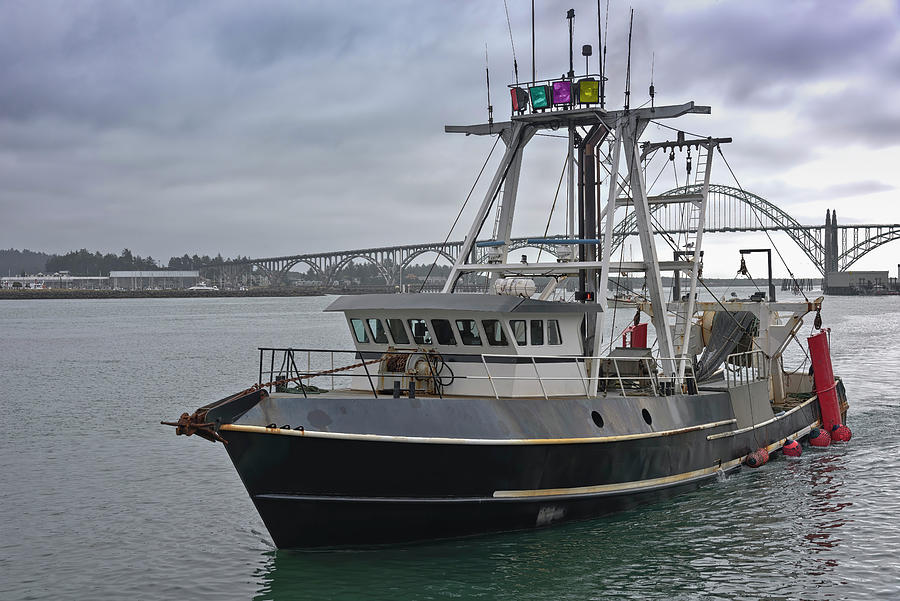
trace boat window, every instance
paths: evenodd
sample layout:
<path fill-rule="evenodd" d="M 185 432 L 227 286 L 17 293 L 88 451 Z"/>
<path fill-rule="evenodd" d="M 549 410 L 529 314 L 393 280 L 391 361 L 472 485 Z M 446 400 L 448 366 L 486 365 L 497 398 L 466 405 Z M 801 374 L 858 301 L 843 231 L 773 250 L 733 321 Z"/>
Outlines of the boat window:
<path fill-rule="evenodd" d="M 558 322 L 558 320 L 547 320 L 547 334 L 548 344 L 553 345 L 562 345 L 562 340 Z"/>
<path fill-rule="evenodd" d="M 367 321 L 370 330 L 376 343 L 387 344 L 388 340 L 386 331 L 381 320 L 374 318 L 369 318 Z"/>
<path fill-rule="evenodd" d="M 367 343 L 369 342 L 365 327 L 361 319 L 351 319 L 352 328 L 355 338 L 358 343 Z"/>
<path fill-rule="evenodd" d="M 508 343 L 500 321 L 498 320 L 482 320 L 482 325 L 484 329 L 486 339 L 491 346 L 506 346 Z"/>
<path fill-rule="evenodd" d="M 482 346 L 481 338 L 478 331 L 476 321 L 467 319 L 465 320 L 456 320 L 456 323 L 463 345 Z"/>
<path fill-rule="evenodd" d="M 544 345 L 544 331 L 543 320 L 530 320 L 530 327 L 531 345 Z"/>
<path fill-rule="evenodd" d="M 526 333 L 526 320 L 510 320 L 509 325 L 516 343 L 519 346 L 523 346 L 527 344 Z"/>
<path fill-rule="evenodd" d="M 432 339 L 424 319 L 409 319 L 408 323 L 413 336 L 414 341 L 418 344 L 423 344 L 428 345 L 432 344 Z"/>
<path fill-rule="evenodd" d="M 445 345 L 456 345 L 456 341 L 449 320 L 443 319 L 433 319 L 432 324 L 438 344 Z"/>
<path fill-rule="evenodd" d="M 409 338 L 404 327 L 402 319 L 387 319 L 388 327 L 395 344 L 409 344 Z"/>

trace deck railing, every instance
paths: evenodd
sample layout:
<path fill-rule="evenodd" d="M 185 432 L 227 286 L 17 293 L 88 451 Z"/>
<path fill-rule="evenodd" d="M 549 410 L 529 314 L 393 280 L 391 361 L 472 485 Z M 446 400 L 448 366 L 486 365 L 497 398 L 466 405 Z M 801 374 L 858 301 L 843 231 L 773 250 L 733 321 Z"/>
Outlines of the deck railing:
<path fill-rule="evenodd" d="M 769 361 L 763 350 L 753 350 L 740 353 L 729 354 L 725 363 L 725 371 L 728 387 L 742 386 L 757 381 L 769 379 Z"/>
<path fill-rule="evenodd" d="M 686 357 L 670 359 L 666 358 L 606 356 L 592 357 L 573 355 L 529 355 L 481 354 L 485 376 L 469 376 L 469 379 L 488 379 L 495 398 L 500 398 L 494 381 L 538 381 L 542 396 L 548 398 L 545 382 L 564 381 L 580 381 L 586 396 L 591 397 L 596 388 L 605 393 L 611 383 L 618 388 L 622 396 L 628 396 L 629 390 L 633 394 L 651 391 L 653 396 L 681 393 L 696 394 L 697 387 L 693 361 Z M 529 360 L 534 370 L 534 376 L 519 374 L 512 376 L 500 376 L 492 374 L 489 366 L 491 358 L 513 358 Z M 558 361 L 562 359 L 571 361 L 577 369 L 578 377 L 542 375 L 538 366 L 541 361 L 547 359 Z M 685 362 L 685 375 L 683 379 L 683 387 L 676 385 L 676 377 L 659 373 L 655 363 L 671 361 L 677 367 L 679 362 Z M 601 367 L 612 366 L 612 372 L 601 371 Z M 588 376 L 588 361 L 591 365 L 592 373 Z M 623 364 L 632 369 L 622 369 Z M 632 368 L 638 366 L 638 371 Z"/>
<path fill-rule="evenodd" d="M 625 396 L 637 394 L 668 395 L 679 393 L 696 394 L 698 389 L 692 360 L 685 357 L 670 359 L 654 359 L 650 357 L 627 357 L 615 356 L 587 357 L 574 355 L 480 354 L 484 374 L 453 374 L 452 379 L 487 381 L 494 396 L 499 399 L 498 385 L 503 382 L 536 382 L 542 396 L 549 400 L 548 388 L 556 382 L 579 382 L 585 396 L 593 396 L 595 389 L 604 394 L 612 387 Z M 328 381 L 333 390 L 341 379 L 364 377 L 375 398 L 379 395 L 377 383 L 382 378 L 404 378 L 432 384 L 431 392 L 442 397 L 447 385 L 443 356 L 433 350 L 417 349 L 393 349 L 384 353 L 353 350 L 259 347 L 258 385 L 272 391 L 286 390 L 290 384 L 295 384 L 293 391 L 306 395 L 315 389 L 315 382 Z M 390 357 L 414 356 L 420 356 L 426 363 L 425 373 L 402 371 L 385 371 L 380 364 Z M 530 364 L 535 374 L 503 375 L 491 370 L 491 363 L 511 364 L 517 367 Z M 680 383 L 675 376 L 658 373 L 657 361 L 676 366 L 685 361 L 685 374 Z M 574 366 L 575 375 L 541 373 L 541 364 Z M 399 361 L 405 367 L 407 362 Z"/>

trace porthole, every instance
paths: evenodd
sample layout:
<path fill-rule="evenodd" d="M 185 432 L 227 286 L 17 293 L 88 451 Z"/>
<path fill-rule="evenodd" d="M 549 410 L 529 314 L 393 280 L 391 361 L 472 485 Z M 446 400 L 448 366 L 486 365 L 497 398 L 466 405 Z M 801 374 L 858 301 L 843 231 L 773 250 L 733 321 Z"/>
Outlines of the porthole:
<path fill-rule="evenodd" d="M 591 417 L 593 421 L 598 428 L 603 428 L 604 424 L 604 421 L 601 415 L 596 411 L 591 411 Z"/>
<path fill-rule="evenodd" d="M 646 409 L 642 409 L 642 416 L 644 420 L 648 425 L 652 425 L 652 418 L 648 410 Z"/>

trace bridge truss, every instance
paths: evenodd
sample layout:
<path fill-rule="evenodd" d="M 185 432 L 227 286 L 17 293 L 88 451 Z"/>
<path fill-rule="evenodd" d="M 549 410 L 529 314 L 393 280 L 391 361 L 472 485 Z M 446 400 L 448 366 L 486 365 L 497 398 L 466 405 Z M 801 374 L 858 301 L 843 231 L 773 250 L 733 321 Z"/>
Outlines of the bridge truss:
<path fill-rule="evenodd" d="M 900 237 L 900 224 L 861 224 L 839 225 L 835 222 L 822 225 L 803 225 L 782 209 L 759 196 L 737 188 L 723 185 L 710 185 L 705 233 L 718 233 L 765 231 L 783 231 L 790 237 L 824 276 L 830 265 L 844 271 L 869 252 Z M 273 285 L 287 285 L 287 274 L 301 263 L 306 265 L 323 287 L 330 287 L 336 283 L 343 269 L 358 258 L 374 264 L 388 286 L 399 284 L 403 270 L 424 253 L 438 254 L 453 264 L 462 248 L 462 240 L 445 243 L 432 243 L 372 248 L 249 259 L 201 267 L 204 275 L 221 282 L 234 284 L 253 273 L 264 276 Z M 689 233 L 686 207 L 676 204 L 653 204 L 652 215 L 658 230 L 669 234 L 677 246 L 679 237 Z M 614 229 L 613 250 L 619 249 L 628 237 L 637 234 L 634 213 L 629 213 Z M 508 240 L 509 251 L 535 247 L 556 257 L 556 245 L 529 243 L 527 237 Z M 671 189 L 660 196 L 700 193 L 700 184 Z M 485 249 L 477 248 L 476 262 L 485 260 Z M 833 242 L 828 244 L 829 231 Z M 564 234 L 550 237 L 565 238 Z"/>

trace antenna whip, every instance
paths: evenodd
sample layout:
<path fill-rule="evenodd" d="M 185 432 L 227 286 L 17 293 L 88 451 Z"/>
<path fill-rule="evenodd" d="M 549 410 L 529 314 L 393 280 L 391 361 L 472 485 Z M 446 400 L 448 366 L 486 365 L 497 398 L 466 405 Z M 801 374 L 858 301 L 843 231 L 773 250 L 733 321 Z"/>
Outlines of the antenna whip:
<path fill-rule="evenodd" d="M 631 13 L 629 29 L 627 58 L 626 77 L 625 100 L 624 110 L 628 111 L 630 102 L 630 87 L 631 65 L 631 53 L 634 9 L 631 9 Z"/>
<path fill-rule="evenodd" d="M 602 57 L 600 75 L 601 75 L 600 82 L 600 101 L 601 109 L 605 107 L 605 83 L 606 79 L 605 75 L 606 69 L 607 47 L 605 41 L 608 40 L 609 5 L 609 0 L 607 0 L 605 13 L 604 36 L 603 34 L 604 44 L 602 48 Z"/>
<path fill-rule="evenodd" d="M 493 109 L 491 104 L 490 95 L 490 82 L 489 75 L 488 52 L 488 46 L 486 42 L 485 47 L 485 54 L 486 76 L 487 98 L 487 105 L 489 116 L 489 124 L 493 124 Z"/>
<path fill-rule="evenodd" d="M 532 84 L 536 79 L 535 54 L 535 15 L 534 0 L 532 0 L 531 4 L 532 22 Z"/>
<path fill-rule="evenodd" d="M 517 62 L 511 26 L 508 9 L 507 0 L 504 0 L 504 4 L 511 46 L 514 66 L 514 72 L 516 85 L 520 84 L 519 83 Z"/>

